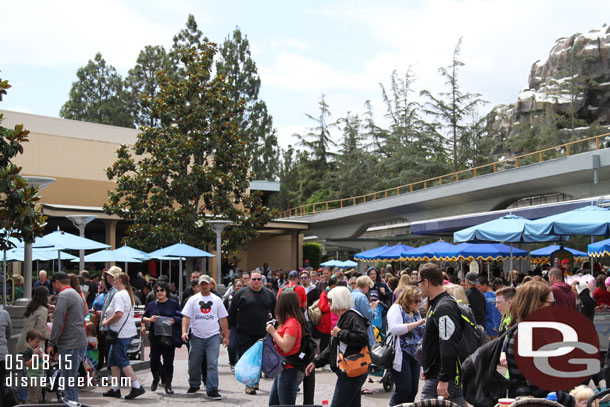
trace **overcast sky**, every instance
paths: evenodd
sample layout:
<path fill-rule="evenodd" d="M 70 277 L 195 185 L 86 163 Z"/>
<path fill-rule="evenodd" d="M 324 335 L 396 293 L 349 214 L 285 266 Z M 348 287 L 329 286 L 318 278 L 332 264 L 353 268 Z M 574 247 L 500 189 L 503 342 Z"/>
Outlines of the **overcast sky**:
<path fill-rule="evenodd" d="M 138 54 L 146 45 L 162 45 L 169 49 L 174 35 L 184 27 L 189 13 L 194 15 L 200 28 L 208 38 L 220 44 L 238 25 L 248 38 L 262 81 L 260 97 L 266 101 L 283 147 L 297 142 L 291 135 L 312 125 L 305 113 L 316 115 L 319 98 L 324 93 L 334 118 L 344 117 L 347 112 L 362 113 L 365 100 L 372 100 L 377 120 L 382 121 L 384 113 L 379 83 L 388 84 L 393 69 L 403 76 L 410 65 L 417 76 L 416 89 L 443 90 L 437 68 L 449 64 L 456 42 L 463 36 L 461 61 L 466 64 L 461 74 L 463 91 L 480 93 L 489 103 L 486 110 L 497 104 L 515 102 L 519 91 L 526 87 L 531 64 L 547 56 L 557 38 L 601 28 L 610 14 L 610 0 L 492 0 L 312 1 L 304 2 L 278 1 L 111 0 L 97 1 L 68 0 L 42 1 L 4 0 L 1 9 L 0 40 L 0 78 L 9 80 L 13 86 L 0 108 L 56 117 L 67 98 L 77 70 L 98 52 L 124 76 L 134 64 Z"/>

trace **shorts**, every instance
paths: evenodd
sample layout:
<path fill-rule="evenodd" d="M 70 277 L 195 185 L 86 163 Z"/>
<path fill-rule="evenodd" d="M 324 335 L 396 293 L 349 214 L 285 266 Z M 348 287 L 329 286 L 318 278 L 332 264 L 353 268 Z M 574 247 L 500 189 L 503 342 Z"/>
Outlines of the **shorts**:
<path fill-rule="evenodd" d="M 129 345 L 135 337 L 130 337 L 128 338 L 118 338 L 116 343 L 110 346 L 108 360 L 107 364 L 109 368 L 110 367 L 117 366 L 121 369 L 130 365 L 129 357 L 127 353 Z"/>

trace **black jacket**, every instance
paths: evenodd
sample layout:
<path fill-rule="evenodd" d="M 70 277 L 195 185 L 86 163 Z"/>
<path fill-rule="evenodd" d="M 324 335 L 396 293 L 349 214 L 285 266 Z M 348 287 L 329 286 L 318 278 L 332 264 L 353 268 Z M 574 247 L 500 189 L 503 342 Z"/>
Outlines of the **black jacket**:
<path fill-rule="evenodd" d="M 430 301 L 430 307 L 427 316 L 422 343 L 422 363 L 426 379 L 436 379 L 449 382 L 455 380 L 458 355 L 458 344 L 462 335 L 463 325 L 460 312 L 457 304 L 453 298 L 447 293 L 443 292 Z"/>
<path fill-rule="evenodd" d="M 369 321 L 359 313 L 350 309 L 341 316 L 337 323 L 337 327 L 341 329 L 336 337 L 331 336 L 329 344 L 313 361 L 316 367 L 321 367 L 329 363 L 332 371 L 337 373 L 337 357 L 339 341 L 347 345 L 344 356 L 348 356 L 359 353 L 364 346 L 368 346 L 368 335 L 367 330 Z"/>
<path fill-rule="evenodd" d="M 307 293 L 307 305 L 308 307 L 312 305 L 316 300 L 319 300 L 320 295 L 320 291 L 317 286 L 313 289 Z"/>
<path fill-rule="evenodd" d="M 253 290 L 248 286 L 239 290 L 233 297 L 229 311 L 229 316 L 228 320 L 230 325 L 236 326 L 238 330 L 248 333 L 249 335 L 263 337 L 266 333 L 266 322 L 270 320 L 274 313 L 276 302 L 276 298 L 272 291 L 264 287 L 258 292 Z"/>
<path fill-rule="evenodd" d="M 477 324 L 486 327 L 486 318 L 485 314 L 486 308 L 486 299 L 483 293 L 475 287 L 472 287 L 466 291 L 466 294 L 475 318 Z"/>

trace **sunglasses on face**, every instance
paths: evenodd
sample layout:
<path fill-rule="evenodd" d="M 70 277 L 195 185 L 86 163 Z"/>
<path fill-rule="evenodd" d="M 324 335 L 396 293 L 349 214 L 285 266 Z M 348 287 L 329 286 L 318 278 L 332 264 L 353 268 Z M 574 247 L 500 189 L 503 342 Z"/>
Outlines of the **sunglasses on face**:
<path fill-rule="evenodd" d="M 165 290 L 163 289 L 157 289 L 154 291 L 159 292 L 165 292 Z"/>
<path fill-rule="evenodd" d="M 263 279 L 261 278 L 251 278 L 252 281 L 260 281 Z"/>
<path fill-rule="evenodd" d="M 303 280 L 305 280 L 309 278 L 306 276 L 303 276 L 299 277 Z"/>

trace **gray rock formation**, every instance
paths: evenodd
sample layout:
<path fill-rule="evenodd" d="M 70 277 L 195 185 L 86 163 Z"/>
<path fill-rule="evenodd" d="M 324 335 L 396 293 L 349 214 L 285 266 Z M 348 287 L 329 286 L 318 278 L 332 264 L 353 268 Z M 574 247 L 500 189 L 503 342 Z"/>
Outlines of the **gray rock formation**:
<path fill-rule="evenodd" d="M 600 30 L 592 30 L 585 34 L 578 33 L 566 38 L 558 39 L 545 60 L 536 61 L 532 66 L 529 77 L 528 88 L 521 91 L 516 103 L 512 105 L 497 105 L 491 113 L 495 119 L 495 126 L 501 138 L 500 143 L 514 135 L 518 122 L 530 121 L 532 117 L 537 117 L 550 110 L 558 114 L 568 116 L 573 110 L 576 118 L 589 124 L 597 122 L 602 125 L 610 124 L 610 27 L 604 25 Z M 500 154 L 501 147 L 495 151 Z"/>

